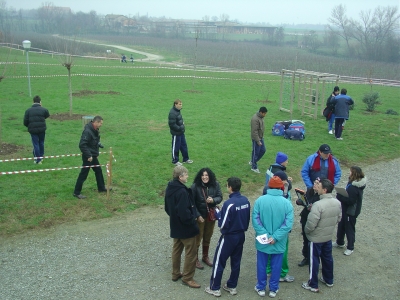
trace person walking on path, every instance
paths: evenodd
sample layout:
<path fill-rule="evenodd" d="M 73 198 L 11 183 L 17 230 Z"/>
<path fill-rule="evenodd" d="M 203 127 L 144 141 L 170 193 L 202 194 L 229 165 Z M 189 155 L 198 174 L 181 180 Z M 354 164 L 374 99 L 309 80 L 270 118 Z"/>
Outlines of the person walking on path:
<path fill-rule="evenodd" d="M 185 136 L 185 127 L 183 118 L 181 114 L 182 104 L 182 100 L 176 99 L 169 113 L 168 120 L 171 136 L 172 134 L 172 164 L 177 165 L 183 165 L 179 161 L 179 150 L 182 154 L 183 158 L 183 163 L 187 163 L 190 164 L 194 162 L 189 159 L 188 148 Z"/>
<path fill-rule="evenodd" d="M 95 116 L 93 120 L 90 123 L 86 124 L 82 133 L 79 145 L 79 147 L 82 153 L 82 158 L 83 164 L 75 186 L 73 196 L 79 199 L 83 199 L 87 197 L 81 194 L 83 184 L 87 178 L 91 168 L 95 174 L 98 192 L 107 192 L 104 181 L 102 170 L 100 163 L 98 159 L 99 153 L 99 148 L 103 147 L 100 141 L 100 135 L 99 130 L 103 123 L 103 118 L 100 116 Z"/>
<path fill-rule="evenodd" d="M 218 226 L 220 227 L 221 235 L 216 248 L 214 258 L 212 273 L 210 280 L 210 285 L 206 287 L 205 292 L 217 297 L 221 296 L 220 290 L 222 277 L 228 258 L 230 258 L 231 268 L 231 273 L 229 278 L 223 289 L 233 295 L 238 294 L 236 289 L 240 272 L 240 267 L 243 249 L 243 245 L 245 241 L 245 232 L 248 228 L 250 219 L 250 203 L 248 199 L 240 193 L 241 185 L 241 180 L 236 177 L 232 177 L 227 180 L 227 187 L 229 195 L 229 199 L 225 201 L 218 217 Z"/>
<path fill-rule="evenodd" d="M 308 239 L 310 240 L 310 253 L 309 280 L 302 283 L 302 287 L 313 292 L 319 292 L 318 281 L 319 265 L 321 260 L 322 268 L 322 275 L 319 280 L 327 286 L 332 288 L 334 279 L 333 272 L 332 241 L 332 236 L 338 223 L 341 219 L 342 215 L 340 202 L 331 195 L 332 191 L 334 187 L 333 183 L 328 179 L 322 179 L 316 186 L 317 193 L 319 194 L 320 200 L 314 203 L 308 216 L 306 225 L 304 229 Z"/>
<path fill-rule="evenodd" d="M 213 171 L 207 167 L 200 169 L 195 178 L 191 187 L 196 208 L 200 215 L 198 223 L 199 229 L 199 234 L 196 238 L 197 253 L 196 268 L 200 269 L 204 269 L 198 258 L 199 247 L 202 241 L 202 261 L 211 268 L 213 265 L 209 258 L 209 248 L 215 225 L 216 220 L 209 220 L 208 213 L 211 209 L 215 209 L 217 205 L 221 203 L 223 197 L 220 186 Z"/>
<path fill-rule="evenodd" d="M 252 214 L 252 223 L 257 237 L 255 242 L 257 251 L 257 282 L 255 290 L 259 296 L 265 296 L 265 291 L 267 284 L 267 277 L 266 268 L 269 261 L 271 268 L 271 276 L 269 282 L 269 297 L 275 297 L 278 292 L 283 258 L 287 243 L 288 234 L 292 228 L 294 219 L 293 206 L 283 195 L 284 184 L 278 176 L 273 176 L 268 183 L 269 188 L 266 195 L 261 196 L 256 200 Z"/>
<path fill-rule="evenodd" d="M 252 152 L 251 161 L 248 163 L 251 164 L 251 170 L 256 173 L 260 173 L 258 167 L 257 162 L 262 158 L 266 151 L 266 149 L 263 136 L 265 128 L 264 122 L 264 118 L 268 111 L 266 107 L 260 107 L 259 112 L 253 115 L 251 122 L 251 130 L 252 148 Z"/>
<path fill-rule="evenodd" d="M 328 121 L 328 132 L 329 134 L 333 134 L 333 127 L 332 127 L 335 120 L 335 105 L 332 103 L 331 102 L 339 93 L 340 88 L 337 86 L 335 86 L 333 91 L 331 95 L 329 96 L 327 100 L 326 105 L 331 112 L 331 114 Z"/>
<path fill-rule="evenodd" d="M 350 169 L 350 174 L 348 183 L 346 189 L 348 196 L 337 193 L 337 199 L 341 202 L 342 208 L 342 218 L 338 225 L 336 242 L 332 242 L 332 246 L 341 248 L 345 247 L 344 237 L 346 236 L 347 240 L 347 248 L 343 254 L 348 256 L 352 254 L 354 250 L 355 236 L 355 227 L 357 218 L 361 211 L 363 195 L 367 180 L 361 168 L 357 166 L 352 166 Z"/>
<path fill-rule="evenodd" d="M 40 95 L 33 98 L 33 104 L 30 108 L 25 111 L 23 124 L 27 127 L 30 134 L 33 147 L 33 151 L 34 161 L 35 164 L 42 164 L 44 154 L 45 132 L 47 128 L 46 124 L 46 120 L 50 115 L 48 110 L 42 106 Z"/>
<path fill-rule="evenodd" d="M 198 213 L 195 206 L 192 195 L 192 190 L 186 187 L 188 176 L 188 170 L 183 166 L 175 166 L 173 173 L 173 180 L 168 183 L 165 193 L 165 210 L 169 217 L 170 229 L 170 237 L 173 238 L 172 259 L 172 281 L 177 281 L 182 277 L 182 284 L 189 286 L 191 288 L 200 288 L 200 285 L 193 279 L 196 267 L 195 268 L 197 250 L 196 245 L 196 237 L 199 233 L 198 221 L 201 217 Z M 185 250 L 185 257 L 184 261 L 183 272 L 180 271 L 181 257 L 184 248 Z"/>
<path fill-rule="evenodd" d="M 354 102 L 351 97 L 347 96 L 347 89 L 343 88 L 340 93 L 340 94 L 333 98 L 331 101 L 332 104 L 335 105 L 335 136 L 337 140 L 343 140 L 342 136 L 343 126 L 344 122 L 349 119 L 349 115 L 350 105 L 354 104 Z"/>

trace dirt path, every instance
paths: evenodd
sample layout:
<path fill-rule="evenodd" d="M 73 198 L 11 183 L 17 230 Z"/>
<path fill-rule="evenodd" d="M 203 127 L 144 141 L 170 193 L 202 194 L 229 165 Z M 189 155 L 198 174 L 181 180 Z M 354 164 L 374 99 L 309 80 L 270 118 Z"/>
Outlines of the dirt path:
<path fill-rule="evenodd" d="M 194 278 L 202 285 L 201 289 L 191 289 L 171 280 L 171 253 L 172 242 L 169 236 L 168 219 L 162 206 L 150 208 L 145 208 L 113 218 L 65 225 L 7 238 L 2 238 L 0 242 L 0 300 L 29 299 L 206 299 L 214 299 L 203 291 L 209 280 L 211 269 L 197 270 Z M 351 256 L 344 256 L 342 249 L 333 249 L 335 264 L 335 284 L 333 288 L 320 285 L 320 294 L 314 294 L 301 288 L 301 282 L 308 279 L 308 271 L 306 267 L 298 267 L 297 263 L 302 259 L 301 252 L 302 239 L 300 233 L 299 214 L 300 208 L 295 206 L 296 221 L 290 236 L 289 258 L 290 274 L 296 277 L 294 283 L 282 283 L 276 299 L 400 299 L 398 269 L 400 253 L 399 240 L 399 207 L 400 191 L 398 185 L 400 158 L 390 162 L 380 163 L 364 169 L 369 179 L 365 194 L 362 212 L 357 221 L 357 228 L 355 250 Z M 246 238 L 238 287 L 238 295 L 232 296 L 222 290 L 222 298 L 243 299 L 260 299 L 254 290 L 255 278 L 255 258 L 254 231 L 250 225 Z M 212 240 L 211 248 L 215 247 L 219 234 L 217 229 Z M 222 279 L 227 280 L 230 270 L 229 264 Z M 339 186 L 344 186 L 348 174 L 344 174 L 343 179 Z M 249 197 L 253 204 L 256 197 Z"/>

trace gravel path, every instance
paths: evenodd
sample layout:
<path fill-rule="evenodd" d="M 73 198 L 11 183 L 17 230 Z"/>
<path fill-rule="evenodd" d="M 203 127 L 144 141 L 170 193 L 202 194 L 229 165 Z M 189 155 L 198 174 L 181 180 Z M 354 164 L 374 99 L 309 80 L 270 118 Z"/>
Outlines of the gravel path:
<path fill-rule="evenodd" d="M 191 289 L 178 282 L 171 282 L 171 253 L 172 242 L 169 236 L 168 220 L 162 206 L 157 208 L 146 208 L 118 217 L 75 224 L 66 224 L 51 229 L 32 232 L 0 240 L 0 300 L 32 299 L 201 299 L 214 297 L 204 293 L 204 287 L 208 285 L 211 269 L 207 267 L 203 270 L 196 270 L 195 279 L 203 286 L 199 289 Z M 295 282 L 281 284 L 277 299 L 330 299 L 400 299 L 400 282 L 397 269 L 400 262 L 399 208 L 400 190 L 397 185 L 400 175 L 400 159 L 365 167 L 364 170 L 369 180 L 365 194 L 362 212 L 358 219 L 355 249 L 354 253 L 349 257 L 342 255 L 342 250 L 334 249 L 335 269 L 335 287 L 320 286 L 320 294 L 315 294 L 301 288 L 301 282 L 308 279 L 308 269 L 298 267 L 297 263 L 302 259 L 299 217 L 300 208 L 295 205 L 296 221 L 290 237 L 289 262 L 291 275 L 295 276 Z M 260 298 L 254 291 L 255 277 L 255 260 L 254 231 L 250 225 L 246 240 L 238 289 L 238 295 L 232 296 L 222 290 L 222 298 L 249 299 Z M 215 247 L 219 234 L 216 230 L 211 247 Z M 348 174 L 344 174 L 340 187 L 345 185 Z M 228 278 L 230 270 L 227 266 L 223 280 Z M 249 199 L 254 202 L 256 195 Z"/>

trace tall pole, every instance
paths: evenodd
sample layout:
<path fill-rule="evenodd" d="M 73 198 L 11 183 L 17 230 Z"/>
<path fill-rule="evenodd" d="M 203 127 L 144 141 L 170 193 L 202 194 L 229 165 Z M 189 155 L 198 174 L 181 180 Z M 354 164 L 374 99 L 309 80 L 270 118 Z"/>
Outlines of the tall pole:
<path fill-rule="evenodd" d="M 31 91 L 30 76 L 29 59 L 29 55 L 28 53 L 31 47 L 31 42 L 29 40 L 25 40 L 21 43 L 23 44 L 23 48 L 25 49 L 27 57 L 27 61 L 28 79 L 29 97 L 31 97 Z"/>
<path fill-rule="evenodd" d="M 27 56 L 26 54 L 27 59 L 27 63 L 28 77 L 28 83 L 29 93 L 29 97 L 33 97 L 31 95 L 31 91 L 30 76 L 29 60 L 29 50 L 27 50 L 26 52 Z"/>

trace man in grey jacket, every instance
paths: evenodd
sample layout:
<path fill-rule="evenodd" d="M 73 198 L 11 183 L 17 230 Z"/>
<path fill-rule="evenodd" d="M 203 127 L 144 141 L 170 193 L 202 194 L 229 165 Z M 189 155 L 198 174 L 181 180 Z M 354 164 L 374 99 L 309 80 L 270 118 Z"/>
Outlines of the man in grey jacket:
<path fill-rule="evenodd" d="M 258 170 L 257 162 L 262 158 L 266 151 L 266 149 L 263 137 L 265 127 L 264 124 L 264 118 L 267 113 L 267 107 L 261 107 L 258 113 L 254 114 L 251 120 L 251 130 L 252 148 L 252 152 L 251 161 L 248 163 L 251 164 L 251 170 L 256 173 L 260 173 L 259 168 Z"/>
<path fill-rule="evenodd" d="M 302 287 L 313 292 L 319 292 L 318 285 L 318 280 L 319 262 L 321 259 L 322 267 L 322 274 L 320 281 L 329 287 L 333 287 L 333 268 L 332 245 L 332 236 L 335 230 L 336 225 L 341 219 L 341 205 L 339 201 L 332 196 L 333 184 L 329 179 L 322 179 L 320 182 L 315 184 L 315 189 L 320 197 L 320 200 L 314 203 L 308 216 L 304 231 L 309 241 L 310 253 L 310 264 L 309 268 L 310 272 L 309 282 L 303 282 Z"/>

